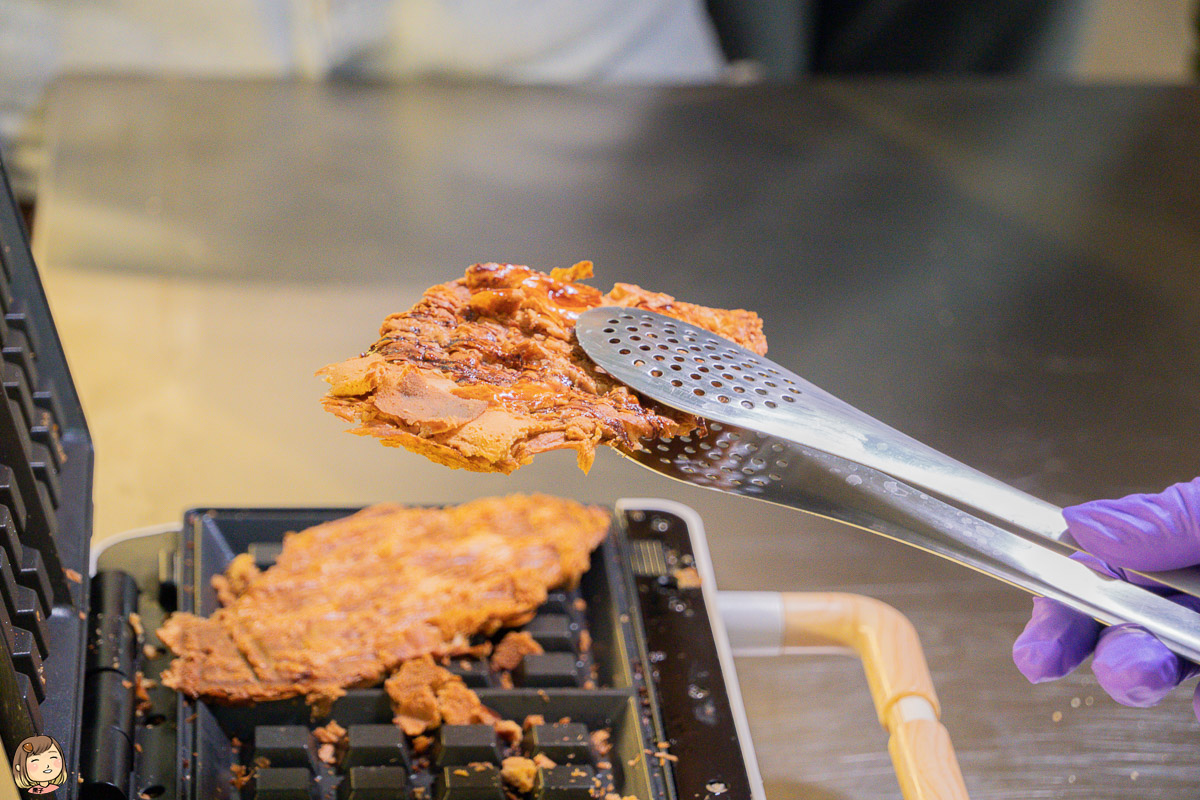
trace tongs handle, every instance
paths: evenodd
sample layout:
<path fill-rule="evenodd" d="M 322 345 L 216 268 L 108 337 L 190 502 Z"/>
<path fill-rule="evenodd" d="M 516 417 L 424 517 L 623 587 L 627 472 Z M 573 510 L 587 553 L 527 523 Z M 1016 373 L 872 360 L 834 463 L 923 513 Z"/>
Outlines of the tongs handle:
<path fill-rule="evenodd" d="M 872 418 L 811 384 L 809 391 L 816 403 L 836 405 L 844 418 L 862 426 L 859 430 L 837 430 L 837 426 L 825 425 L 817 435 L 808 430 L 803 437 L 787 436 L 781 438 L 828 452 L 891 476 L 915 488 L 937 495 L 974 516 L 1000 521 L 1023 534 L 1079 549 L 1068 533 L 1062 509 L 964 464 Z M 1200 597 L 1200 570 L 1191 568 L 1153 572 L 1125 570 L 1155 581 L 1184 594 Z M 825 448 L 813 439 L 827 439 Z"/>
<path fill-rule="evenodd" d="M 977 517 L 877 471 L 819 451 L 805 450 L 807 462 L 805 493 L 793 506 L 875 532 L 939 555 L 1034 593 L 1054 599 L 1106 624 L 1135 623 L 1148 629 L 1175 653 L 1200 664 L 1200 614 L 1135 585 L 1104 576 L 1065 555 L 1062 548 L 1052 543 L 1026 538 Z M 844 479 L 851 473 L 858 477 L 851 485 Z"/>

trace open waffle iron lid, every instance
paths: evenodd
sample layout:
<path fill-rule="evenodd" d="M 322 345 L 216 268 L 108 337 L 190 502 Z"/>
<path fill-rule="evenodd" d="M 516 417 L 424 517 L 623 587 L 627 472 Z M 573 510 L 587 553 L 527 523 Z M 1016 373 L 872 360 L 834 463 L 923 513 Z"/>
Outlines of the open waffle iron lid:
<path fill-rule="evenodd" d="M 61 743 L 67 754 L 78 753 L 81 727 L 89 585 L 88 552 L 92 521 L 92 444 L 81 407 L 31 254 L 25 229 L 6 174 L 0 162 L 0 342 L 5 403 L 0 408 L 0 739 L 5 751 L 5 766 L 0 771 L 0 793 L 2 797 L 13 752 L 27 736 L 50 735 Z M 67 756 L 68 782 L 60 796 L 75 796 L 71 783 L 78 780 Z"/>

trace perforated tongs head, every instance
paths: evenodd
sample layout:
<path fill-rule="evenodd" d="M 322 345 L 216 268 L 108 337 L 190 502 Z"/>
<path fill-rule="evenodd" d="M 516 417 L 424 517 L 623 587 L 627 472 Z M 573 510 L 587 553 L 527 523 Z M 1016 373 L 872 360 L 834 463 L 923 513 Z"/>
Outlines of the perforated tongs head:
<path fill-rule="evenodd" d="M 927 550 L 1037 594 L 1050 597 L 1108 624 L 1131 622 L 1145 626 L 1178 654 L 1200 663 L 1200 615 L 1137 586 L 1103 577 L 1065 555 L 1070 552 L 1061 510 L 956 461 L 873 418 L 768 359 L 708 331 L 664 315 L 635 308 L 605 307 L 581 313 L 575 328 L 579 344 L 596 364 L 646 398 L 703 419 L 704 425 L 691 435 L 643 442 L 644 450 L 624 454 L 656 472 L 691 484 L 755 498 L 835 519 Z M 1149 576 L 1184 593 L 1200 596 L 1200 579 L 1193 570 L 1179 570 Z"/>

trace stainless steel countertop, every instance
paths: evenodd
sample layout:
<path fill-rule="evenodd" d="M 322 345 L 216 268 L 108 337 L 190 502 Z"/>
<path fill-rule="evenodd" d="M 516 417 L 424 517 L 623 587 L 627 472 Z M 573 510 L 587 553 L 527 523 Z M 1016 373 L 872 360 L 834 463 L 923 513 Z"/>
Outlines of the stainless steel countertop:
<path fill-rule="evenodd" d="M 597 263 L 597 286 L 628 280 L 708 305 L 755 308 L 765 319 L 773 358 L 872 414 L 970 464 L 1058 504 L 1153 489 L 1200 474 L 1200 232 L 1200 95 L 1194 89 L 1032 86 L 1013 83 L 846 82 L 774 87 L 652 90 L 290 84 L 79 79 L 59 84 L 50 105 L 50 147 L 35 225 L 35 252 L 97 443 L 97 536 L 178 517 L 185 505 L 357 504 L 381 500 L 441 502 L 512 491 L 548 491 L 606 503 L 622 496 L 666 496 L 694 506 L 705 520 L 721 588 L 860 591 L 897 605 L 918 627 L 973 799 L 1181 797 L 1200 785 L 1200 732 L 1183 689 L 1154 710 L 1123 709 L 1109 701 L 1086 670 L 1057 684 L 1029 687 L 1011 664 L 1010 647 L 1030 608 L 1021 592 L 893 543 L 776 507 L 672 483 L 605 451 L 585 478 L 568 452 L 544 455 L 509 478 L 452 471 L 343 433 L 343 424 L 320 411 L 316 368 L 365 349 L 385 314 L 406 308 L 425 286 L 455 277 L 476 260 L 513 260 L 546 269 L 589 257 Z M 848 659 L 803 657 L 737 663 L 769 798 L 899 798 L 859 665 Z"/>

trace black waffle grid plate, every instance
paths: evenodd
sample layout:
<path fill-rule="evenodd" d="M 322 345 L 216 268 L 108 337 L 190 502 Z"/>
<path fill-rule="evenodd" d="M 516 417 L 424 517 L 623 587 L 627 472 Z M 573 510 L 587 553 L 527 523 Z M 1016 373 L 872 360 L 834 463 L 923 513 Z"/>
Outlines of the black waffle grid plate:
<path fill-rule="evenodd" d="M 506 719 L 522 722 L 530 715 L 542 715 L 550 724 L 566 717 L 585 728 L 573 771 L 588 777 L 584 788 L 591 791 L 593 778 L 621 793 L 651 800 L 665 798 L 670 762 L 647 765 L 645 751 L 657 747 L 657 735 L 641 677 L 631 666 L 638 660 L 638 647 L 613 537 L 599 548 L 577 591 L 553 595 L 528 627 L 545 633 L 546 654 L 527 656 L 511 676 L 513 689 L 501 688 L 499 675 L 488 670 L 485 662 L 456 658 L 449 666 L 464 675 L 486 705 Z M 365 768 L 396 765 L 371 763 L 370 754 L 359 753 L 353 740 L 342 763 L 363 762 L 358 769 L 332 769 L 315 757 L 313 743 L 294 735 L 282 761 L 259 743 L 262 734 L 279 735 L 282 726 L 293 726 L 292 734 L 300 734 L 313 724 L 309 707 L 300 698 L 239 709 L 202 703 L 193 706 L 196 761 L 190 776 L 195 797 L 233 796 L 229 772 L 235 761 L 252 770 L 257 759 L 266 758 L 272 766 L 254 770 L 256 778 L 243 794 L 263 797 L 263 780 L 285 784 L 269 791 L 272 798 L 339 797 L 359 797 L 346 788 Z M 315 513 L 306 519 L 290 513 L 216 511 L 190 516 L 185 532 L 192 546 L 182 558 L 181 607 L 207 616 L 218 606 L 209 580 L 238 552 L 252 552 L 265 567 L 283 533 L 340 516 L 348 512 Z M 429 753 L 415 754 L 411 740 L 402 742 L 402 767 L 411 768 L 405 789 L 394 795 L 439 798 L 503 798 L 494 770 L 482 776 L 467 768 L 470 763 L 499 760 L 505 753 L 488 725 L 470 730 L 441 728 Z M 394 712 L 382 687 L 353 690 L 334 703 L 329 718 L 368 741 L 373 730 L 358 726 L 389 726 Z M 615 748 L 608 758 L 591 751 L 590 733 L 607 729 Z M 469 742 L 492 738 L 490 748 L 456 746 L 457 736 Z M 238 752 L 219 746 L 236 738 L 243 745 Z M 591 644 L 583 651 L 579 644 L 585 633 Z M 564 794 L 550 792 L 546 797 L 571 797 L 571 789 Z M 530 731 L 526 741 L 550 731 Z M 302 781 L 304 768 L 310 770 L 311 781 Z M 275 774 L 275 769 L 301 770 Z M 186 750 L 186 731 L 180 745 Z M 544 771 L 540 778 L 556 777 Z"/>
<path fill-rule="evenodd" d="M 334 703 L 327 717 L 315 719 L 302 698 L 236 708 L 187 700 L 155 685 L 134 722 L 132 771 L 119 796 L 288 800 L 339 800 L 515 798 L 602 799 L 609 791 L 646 800 L 749 798 L 749 784 L 701 590 L 675 577 L 693 564 L 686 523 L 672 513 L 636 511 L 619 516 L 577 589 L 554 592 L 525 629 L 545 647 L 545 656 L 530 656 L 505 679 L 481 660 L 454 659 L 448 664 L 498 715 L 521 724 L 535 714 L 546 724 L 526 729 L 521 744 L 511 747 L 488 726 L 444 727 L 431 733 L 428 743 L 415 742 L 392 724 L 393 711 L 383 688 L 353 689 Z M 140 620 L 147 644 L 156 645 L 152 631 L 168 608 L 211 613 L 218 603 L 209 582 L 237 553 L 250 552 L 261 567 L 270 566 L 284 534 L 350 513 L 350 510 L 220 510 L 189 513 L 181 536 L 163 539 L 154 558 L 136 541 L 104 553 L 96 586 L 132 584 L 134 579 L 106 571 L 140 565 Z M 509 755 L 535 756 L 540 753 L 558 766 L 539 769 L 532 792 L 505 792 L 492 765 Z M 348 742 L 337 750 L 338 766 L 327 765 L 313 731 L 333 719 L 348 732 Z M 166 654 L 148 660 L 139 644 L 140 668 L 153 680 L 170 659 Z M 602 730 L 612 751 L 599 752 L 591 739 Z M 233 784 L 235 770 L 253 776 L 239 788 Z M 161 565 L 159 576 L 150 575 L 149 562 Z"/>

